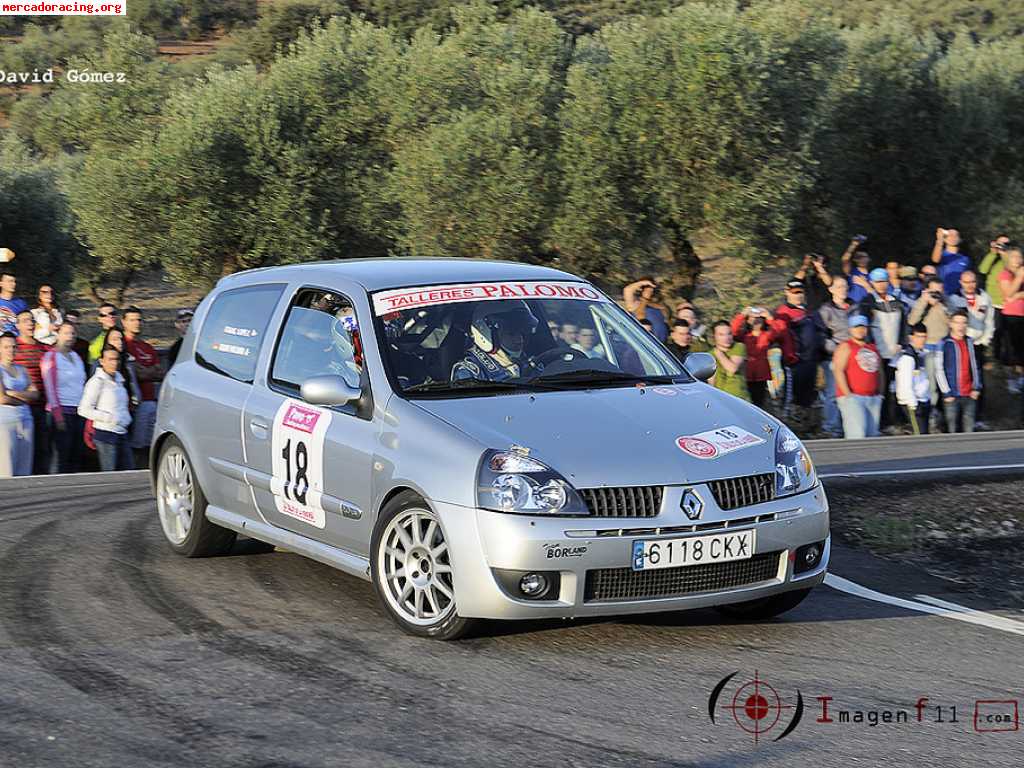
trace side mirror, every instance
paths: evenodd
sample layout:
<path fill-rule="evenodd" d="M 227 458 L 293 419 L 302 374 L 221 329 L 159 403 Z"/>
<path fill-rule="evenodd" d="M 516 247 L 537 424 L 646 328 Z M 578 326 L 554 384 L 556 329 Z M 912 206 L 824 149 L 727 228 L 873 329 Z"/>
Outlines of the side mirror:
<path fill-rule="evenodd" d="M 302 399 L 311 404 L 316 405 L 333 406 L 344 405 L 359 399 L 361 395 L 361 390 L 348 384 L 341 376 L 333 375 L 322 375 L 309 378 L 301 385 L 300 392 Z"/>
<path fill-rule="evenodd" d="M 686 356 L 684 363 L 684 368 L 693 376 L 698 380 L 706 382 L 714 376 L 717 370 L 717 362 L 714 356 L 708 353 L 702 352 L 696 352 Z"/>

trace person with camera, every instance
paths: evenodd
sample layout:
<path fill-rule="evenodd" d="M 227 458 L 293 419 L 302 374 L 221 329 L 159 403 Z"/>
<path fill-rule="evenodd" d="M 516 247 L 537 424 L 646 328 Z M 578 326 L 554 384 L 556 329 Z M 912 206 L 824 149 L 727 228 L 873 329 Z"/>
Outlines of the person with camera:
<path fill-rule="evenodd" d="M 990 242 L 990 249 L 979 265 L 978 273 L 985 276 L 985 290 L 991 298 L 995 312 L 995 328 L 990 347 L 992 355 L 1004 365 L 1007 361 L 1004 324 L 1002 312 L 1004 301 L 1003 293 L 999 278 L 1000 274 L 1006 268 L 1004 253 L 1011 240 L 1007 235 L 1000 235 Z"/>
<path fill-rule="evenodd" d="M 827 257 L 821 254 L 806 254 L 799 269 L 794 273 L 794 279 L 801 280 L 805 287 L 805 300 L 808 311 L 813 312 L 829 300 L 829 289 L 833 282 L 833 278 L 828 269 Z"/>
<path fill-rule="evenodd" d="M 927 330 L 926 349 L 930 352 L 934 353 L 948 333 L 950 316 L 952 311 L 943 289 L 943 282 L 937 275 L 929 279 L 922 294 L 907 317 L 907 322 L 911 325 L 921 323 L 925 325 Z M 930 384 L 933 426 L 937 429 L 937 422 L 943 418 L 941 410 L 938 406 L 940 393 L 936 377 L 934 355 L 929 355 L 926 360 Z"/>
<path fill-rule="evenodd" d="M 668 333 L 667 315 L 665 307 L 661 304 L 659 286 L 651 277 L 646 276 L 626 286 L 623 290 L 623 298 L 626 310 L 632 314 L 640 321 L 648 321 L 651 325 L 651 331 L 662 343 L 667 339 Z"/>
<path fill-rule="evenodd" d="M 875 346 L 868 339 L 870 321 L 865 315 L 857 314 L 850 317 L 850 338 L 838 346 L 833 357 L 833 368 L 835 375 L 837 403 L 842 414 L 844 436 L 848 439 L 878 436 L 880 411 L 882 402 L 880 369 L 882 361 Z"/>
<path fill-rule="evenodd" d="M 855 304 L 859 304 L 870 293 L 870 284 L 868 278 L 868 272 L 870 264 L 870 255 L 862 248 L 867 239 L 866 235 L 858 234 L 853 237 L 842 255 L 842 269 L 847 278 L 849 285 L 849 300 Z"/>
<path fill-rule="evenodd" d="M 746 382 L 751 401 L 757 406 L 763 409 L 766 404 L 769 392 L 768 384 L 772 377 L 768 354 L 771 347 L 781 343 L 781 332 L 772 325 L 773 321 L 772 315 L 767 309 L 759 307 L 748 307 L 743 311 L 737 314 L 731 322 L 731 330 L 735 341 L 744 345 L 746 349 Z"/>
<path fill-rule="evenodd" d="M 890 292 L 903 303 L 908 314 L 921 295 L 921 285 L 918 275 L 918 271 L 914 266 L 902 266 L 899 271 L 899 283 L 898 287 Z"/>
<path fill-rule="evenodd" d="M 1004 253 L 1006 267 L 1000 274 L 999 279 L 1004 301 L 1002 311 L 1007 343 L 1007 362 L 1013 368 L 1008 377 L 1008 388 L 1012 394 L 1021 394 L 1024 383 L 1024 257 L 1020 245 L 1012 244 L 1006 247 Z"/>
<path fill-rule="evenodd" d="M 955 229 L 940 228 L 936 229 L 936 237 L 931 256 L 931 262 L 937 266 L 938 276 L 943 280 L 943 288 L 946 295 L 952 295 L 958 291 L 960 275 L 971 266 L 969 257 L 961 251 L 961 237 L 959 231 Z"/>
<path fill-rule="evenodd" d="M 819 323 L 825 334 L 824 345 L 825 359 L 820 363 L 824 375 L 823 404 L 823 430 L 828 437 L 842 437 L 842 420 L 836 401 L 834 373 L 832 369 L 832 358 L 838 346 L 850 338 L 849 318 L 857 307 L 847 300 L 849 285 L 845 280 L 837 279 L 830 285 L 831 301 L 819 307 L 817 314 Z"/>
<path fill-rule="evenodd" d="M 896 361 L 901 353 L 906 334 L 905 311 L 904 304 L 890 294 L 890 275 L 886 269 L 876 268 L 869 273 L 869 279 L 872 287 L 871 292 L 859 305 L 859 313 L 870 319 L 871 337 L 883 362 L 879 372 L 881 390 L 883 397 L 880 428 L 888 432 L 896 426 L 895 401 L 891 386 Z"/>
<path fill-rule="evenodd" d="M 976 406 L 982 387 L 980 372 L 975 353 L 973 340 L 967 335 L 968 313 L 962 309 L 955 310 L 950 319 L 949 334 L 944 338 L 935 354 L 935 368 L 942 397 L 943 408 L 948 432 L 974 432 Z"/>

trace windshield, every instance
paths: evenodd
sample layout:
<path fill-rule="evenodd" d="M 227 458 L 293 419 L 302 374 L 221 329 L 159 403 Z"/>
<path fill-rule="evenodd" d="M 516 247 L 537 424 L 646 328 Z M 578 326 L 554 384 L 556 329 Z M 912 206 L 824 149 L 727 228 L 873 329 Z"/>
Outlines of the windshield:
<path fill-rule="evenodd" d="M 377 292 L 372 299 L 385 364 L 401 392 L 460 396 L 489 391 L 624 386 L 641 382 L 693 381 L 678 361 L 618 305 L 585 282 L 533 282 L 483 283 L 417 287 Z"/>

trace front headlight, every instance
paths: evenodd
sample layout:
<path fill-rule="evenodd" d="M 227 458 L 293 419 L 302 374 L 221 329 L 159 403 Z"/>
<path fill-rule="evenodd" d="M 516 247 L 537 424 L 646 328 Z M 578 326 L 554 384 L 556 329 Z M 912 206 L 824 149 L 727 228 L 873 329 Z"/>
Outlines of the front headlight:
<path fill-rule="evenodd" d="M 577 492 L 560 474 L 520 450 L 504 451 L 491 450 L 485 454 L 481 463 L 477 487 L 478 507 L 497 511 L 526 514 L 589 515 L 589 511 Z"/>
<path fill-rule="evenodd" d="M 788 427 L 782 426 L 777 432 L 775 442 L 775 463 L 776 497 L 783 497 L 802 492 L 814 487 L 816 480 L 813 464 L 806 448 Z"/>

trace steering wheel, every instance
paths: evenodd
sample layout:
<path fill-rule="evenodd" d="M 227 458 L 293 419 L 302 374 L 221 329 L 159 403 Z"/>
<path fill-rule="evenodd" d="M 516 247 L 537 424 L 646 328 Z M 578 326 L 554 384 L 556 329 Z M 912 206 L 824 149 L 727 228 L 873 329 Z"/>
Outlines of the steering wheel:
<path fill-rule="evenodd" d="M 589 359 L 585 353 L 577 349 L 570 347 L 556 347 L 530 357 L 530 360 L 539 365 L 544 367 L 557 360 L 562 360 L 569 361 L 577 359 Z"/>

